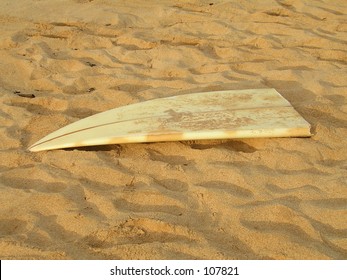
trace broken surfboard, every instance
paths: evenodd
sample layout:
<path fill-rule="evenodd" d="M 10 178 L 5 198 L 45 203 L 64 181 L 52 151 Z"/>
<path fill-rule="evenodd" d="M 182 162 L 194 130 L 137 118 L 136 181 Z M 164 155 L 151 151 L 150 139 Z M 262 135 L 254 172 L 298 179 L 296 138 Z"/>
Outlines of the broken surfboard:
<path fill-rule="evenodd" d="M 281 96 L 275 89 L 250 89 L 248 90 L 233 90 L 187 94 L 150 100 L 113 109 L 88 117 L 66 126 L 46 136 L 31 146 L 29 150 L 34 152 L 47 150 L 87 146 L 128 143 L 193 140 L 274 137 L 307 137 L 311 136 L 309 123 L 305 121 L 286 99 Z"/>

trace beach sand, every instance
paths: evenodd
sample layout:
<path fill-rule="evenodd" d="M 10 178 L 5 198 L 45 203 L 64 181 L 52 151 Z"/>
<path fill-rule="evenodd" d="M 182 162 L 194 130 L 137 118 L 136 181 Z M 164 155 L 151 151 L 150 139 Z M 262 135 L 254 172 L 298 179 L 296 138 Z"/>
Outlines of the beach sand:
<path fill-rule="evenodd" d="M 347 259 L 347 4 L 345 0 L 210 1 L 170 1 L 52 0 L 48 1 L 2 0 L 0 4 L 0 130 L 0 259 Z M 195 92 L 249 88 L 276 88 L 312 126 L 313 138 L 215 140 L 115 145 L 31 153 L 26 148 L 49 133 L 72 122 L 102 111 L 155 98 Z"/>

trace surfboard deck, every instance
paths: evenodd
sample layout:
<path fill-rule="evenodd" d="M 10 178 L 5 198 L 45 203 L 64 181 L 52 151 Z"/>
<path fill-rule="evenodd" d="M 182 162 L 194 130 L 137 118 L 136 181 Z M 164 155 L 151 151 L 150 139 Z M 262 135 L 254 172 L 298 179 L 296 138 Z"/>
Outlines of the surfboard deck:
<path fill-rule="evenodd" d="M 286 99 L 281 96 L 275 89 L 249 89 L 247 90 L 233 90 L 187 94 L 150 100 L 113 109 L 88 117 L 66 126 L 46 136 L 31 146 L 29 150 L 34 152 L 46 150 L 86 146 L 114 144 L 148 142 L 211 139 L 251 138 L 260 137 L 307 137 L 311 136 L 309 123 L 305 121 Z"/>

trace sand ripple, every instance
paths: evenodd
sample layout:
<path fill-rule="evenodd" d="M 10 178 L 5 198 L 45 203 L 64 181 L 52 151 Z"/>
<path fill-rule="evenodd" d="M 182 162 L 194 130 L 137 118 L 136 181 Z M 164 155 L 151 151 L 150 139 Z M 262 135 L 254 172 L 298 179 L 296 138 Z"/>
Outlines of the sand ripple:
<path fill-rule="evenodd" d="M 19 0 L 0 4 L 0 132 L 0 257 L 6 259 L 319 259 L 347 259 L 347 128 L 346 123 L 347 7 L 345 1 L 269 1 L 182 1 L 153 1 L 39 1 Z M 312 126 L 313 137 L 309 139 L 258 139 L 117 145 L 35 153 L 27 152 L 26 147 L 50 132 L 76 120 L 109 109 L 154 98 L 202 91 L 275 87 Z"/>

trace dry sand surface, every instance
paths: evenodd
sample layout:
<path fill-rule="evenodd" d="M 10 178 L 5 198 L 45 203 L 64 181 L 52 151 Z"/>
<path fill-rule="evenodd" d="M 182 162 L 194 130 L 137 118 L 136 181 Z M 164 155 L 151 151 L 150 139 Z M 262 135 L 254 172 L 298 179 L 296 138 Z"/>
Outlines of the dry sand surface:
<path fill-rule="evenodd" d="M 347 104 L 347 2 L 343 0 L 192 1 L 24 0 L 0 0 L 0 130 L 0 258 L 5 259 L 347 259 Z M 196 141 L 117 145 L 33 153 L 27 151 L 27 147 L 49 133 L 72 122 L 101 111 L 154 98 L 203 91 L 275 87 L 312 126 L 313 138 Z"/>

